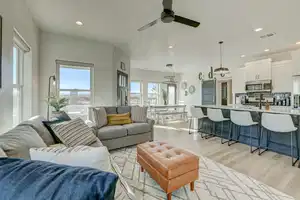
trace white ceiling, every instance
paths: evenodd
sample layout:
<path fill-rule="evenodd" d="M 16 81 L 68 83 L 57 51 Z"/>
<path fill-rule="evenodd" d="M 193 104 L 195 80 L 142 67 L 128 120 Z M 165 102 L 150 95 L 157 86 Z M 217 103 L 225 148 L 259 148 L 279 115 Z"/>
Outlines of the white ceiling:
<path fill-rule="evenodd" d="M 52 32 L 84 37 L 101 41 L 107 41 L 121 47 L 131 55 L 132 61 L 131 67 L 155 70 L 164 70 L 167 63 L 173 63 L 178 72 L 195 70 L 200 71 L 209 66 L 219 67 L 219 50 L 218 41 L 224 40 L 224 65 L 229 68 L 238 66 L 254 55 L 263 54 L 266 48 L 276 51 L 282 49 L 292 47 L 300 38 L 300 27 L 299 23 L 300 15 L 300 0 L 174 0 L 173 9 L 176 14 L 202 22 L 198 29 L 194 29 L 177 23 L 165 24 L 159 24 L 139 33 L 137 29 L 149 22 L 159 17 L 162 10 L 162 0 L 26 0 L 37 24 L 44 30 Z M 261 40 L 259 36 L 275 31 L 277 36 L 267 39 Z M 82 21 L 85 26 L 79 27 L 74 23 L 78 20 Z M 260 27 L 265 29 L 258 33 L 252 30 Z M 243 60 L 239 57 L 243 54 L 248 55 Z M 172 50 L 167 49 L 169 45 L 175 46 Z"/>

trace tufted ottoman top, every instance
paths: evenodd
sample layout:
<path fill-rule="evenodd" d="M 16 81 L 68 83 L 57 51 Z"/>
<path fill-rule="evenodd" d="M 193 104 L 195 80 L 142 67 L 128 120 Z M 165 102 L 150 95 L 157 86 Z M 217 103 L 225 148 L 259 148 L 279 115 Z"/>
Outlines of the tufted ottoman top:
<path fill-rule="evenodd" d="M 167 179 L 171 179 L 191 171 L 199 168 L 199 157 L 195 155 L 188 151 L 168 145 L 167 143 L 161 142 L 146 142 L 148 143 L 141 144 L 137 146 L 137 154 L 141 157 Z"/>

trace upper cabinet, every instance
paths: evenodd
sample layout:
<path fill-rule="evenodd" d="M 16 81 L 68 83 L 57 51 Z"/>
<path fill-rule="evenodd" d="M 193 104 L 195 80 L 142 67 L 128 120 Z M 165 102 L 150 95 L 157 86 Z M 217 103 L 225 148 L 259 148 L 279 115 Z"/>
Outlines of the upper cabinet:
<path fill-rule="evenodd" d="M 232 92 L 235 93 L 245 93 L 245 84 L 246 80 L 245 73 L 245 68 L 237 68 L 232 71 Z"/>
<path fill-rule="evenodd" d="M 292 62 L 290 61 L 279 61 L 281 62 L 276 62 L 272 63 L 272 83 L 273 89 L 272 91 L 276 93 L 277 92 L 293 92 L 293 81 L 292 77 L 293 73 Z"/>
<path fill-rule="evenodd" d="M 271 59 L 263 59 L 265 60 L 262 60 L 246 63 L 245 66 L 246 82 L 250 81 L 266 80 L 270 80 L 272 79 L 271 70 L 272 66 L 271 63 Z"/>

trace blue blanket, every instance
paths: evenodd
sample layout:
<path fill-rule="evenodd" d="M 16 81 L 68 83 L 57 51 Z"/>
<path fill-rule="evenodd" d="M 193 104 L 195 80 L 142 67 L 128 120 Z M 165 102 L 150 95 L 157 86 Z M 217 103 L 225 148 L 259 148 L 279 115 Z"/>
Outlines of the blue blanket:
<path fill-rule="evenodd" d="M 115 174 L 105 172 L 90 168 L 68 166 L 39 161 L 34 161 L 9 158 L 0 158 L 0 200 L 113 200 L 114 198 L 115 189 L 118 178 Z"/>

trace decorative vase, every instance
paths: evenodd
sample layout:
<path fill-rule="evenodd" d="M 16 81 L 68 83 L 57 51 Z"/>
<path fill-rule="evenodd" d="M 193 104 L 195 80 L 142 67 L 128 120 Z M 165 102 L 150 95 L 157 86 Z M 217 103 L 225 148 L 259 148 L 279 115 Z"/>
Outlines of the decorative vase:
<path fill-rule="evenodd" d="M 52 111 L 52 113 L 51 117 L 54 118 L 58 117 L 64 114 L 66 112 L 62 111 Z"/>

